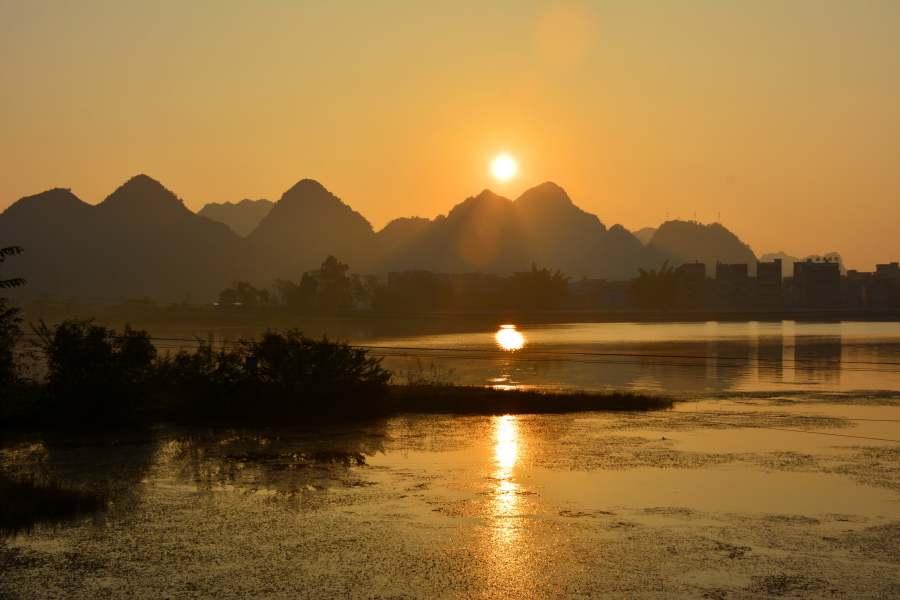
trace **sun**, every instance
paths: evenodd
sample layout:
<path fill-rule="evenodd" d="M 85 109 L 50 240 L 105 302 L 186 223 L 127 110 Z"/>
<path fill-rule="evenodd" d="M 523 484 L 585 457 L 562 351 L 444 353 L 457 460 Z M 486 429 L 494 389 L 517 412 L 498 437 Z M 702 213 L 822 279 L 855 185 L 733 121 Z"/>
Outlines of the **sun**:
<path fill-rule="evenodd" d="M 502 181 L 508 180 L 515 175 L 516 169 L 516 164 L 510 156 L 503 155 L 495 159 L 492 165 L 492 171 L 495 177 Z"/>

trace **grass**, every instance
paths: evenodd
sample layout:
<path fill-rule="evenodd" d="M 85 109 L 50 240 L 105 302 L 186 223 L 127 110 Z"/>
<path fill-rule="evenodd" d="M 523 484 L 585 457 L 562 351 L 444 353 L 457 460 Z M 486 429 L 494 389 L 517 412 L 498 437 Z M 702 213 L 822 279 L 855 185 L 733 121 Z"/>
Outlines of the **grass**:
<path fill-rule="evenodd" d="M 105 506 L 105 497 L 100 494 L 71 487 L 52 480 L 43 483 L 29 477 L 10 477 L 0 473 L 0 534 L 14 536 L 21 532 L 28 532 L 39 522 L 59 523 L 70 520 L 102 510 Z"/>

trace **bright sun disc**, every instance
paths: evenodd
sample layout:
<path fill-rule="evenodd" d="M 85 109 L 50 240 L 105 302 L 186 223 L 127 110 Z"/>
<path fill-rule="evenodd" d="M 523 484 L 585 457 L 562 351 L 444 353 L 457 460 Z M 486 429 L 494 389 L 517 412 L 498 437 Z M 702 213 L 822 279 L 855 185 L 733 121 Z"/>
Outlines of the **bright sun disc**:
<path fill-rule="evenodd" d="M 500 156 L 493 162 L 492 169 L 493 174 L 500 180 L 507 180 L 515 174 L 516 168 L 515 162 L 509 156 Z"/>

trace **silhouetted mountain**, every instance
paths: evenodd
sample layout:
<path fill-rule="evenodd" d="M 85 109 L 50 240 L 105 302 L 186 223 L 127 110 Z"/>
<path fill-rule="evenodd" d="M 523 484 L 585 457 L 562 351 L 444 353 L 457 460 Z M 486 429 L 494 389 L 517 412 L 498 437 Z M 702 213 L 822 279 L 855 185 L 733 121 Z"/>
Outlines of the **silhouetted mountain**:
<path fill-rule="evenodd" d="M 447 215 L 431 220 L 417 217 L 396 219 L 376 234 L 367 220 L 315 181 L 304 179 L 287 191 L 245 239 L 224 224 L 192 213 L 174 193 L 142 174 L 128 181 L 97 206 L 87 205 L 67 190 L 57 189 L 19 200 L 0 215 L 0 232 L 4 245 L 22 245 L 27 252 L 10 263 L 10 275 L 28 278 L 27 292 L 117 299 L 150 297 L 162 302 L 182 301 L 189 292 L 194 302 L 213 302 L 220 291 L 239 278 L 267 287 L 275 278 L 299 279 L 304 272 L 316 269 L 329 254 L 350 265 L 354 272 L 385 275 L 388 271 L 418 269 L 449 273 L 480 272 L 505 275 L 528 268 L 533 262 L 577 278 L 631 279 L 639 267 L 658 268 L 665 259 L 673 265 L 701 260 L 713 275 L 716 261 L 748 263 L 753 273 L 757 262 L 751 250 L 723 226 L 671 220 L 658 228 L 646 248 L 637 237 L 618 224 L 607 229 L 597 217 L 578 208 L 561 187 L 549 182 L 526 191 L 514 202 L 487 190 L 456 205 Z"/>
<path fill-rule="evenodd" d="M 547 267 L 564 270 L 571 275 L 596 274 L 597 248 L 607 233 L 607 229 L 597 216 L 586 212 L 576 206 L 561 187 L 550 181 L 525 191 L 514 203 L 522 222 L 538 253 L 535 262 Z"/>
<path fill-rule="evenodd" d="M 783 252 L 765 254 L 759 257 L 759 262 L 771 262 L 777 259 L 782 259 L 782 273 L 784 277 L 793 276 L 793 262 L 804 262 L 808 259 L 826 258 L 832 261 L 836 260 L 839 264 L 841 273 L 846 275 L 846 269 L 843 264 L 841 256 L 837 253 L 833 252 L 823 255 L 812 255 L 801 258 L 791 256 Z"/>
<path fill-rule="evenodd" d="M 239 274 L 244 240 L 224 225 L 192 213 L 177 196 L 149 177 L 140 175 L 132 178 L 96 207 L 85 203 L 66 190 L 56 189 L 19 200 L 0 215 L 0 227 L 5 243 L 20 245 L 26 252 L 13 263 L 29 283 L 23 291 L 64 296 L 122 299 L 149 296 L 163 302 L 182 301 L 188 293 L 197 301 L 212 298 L 222 287 L 222 282 L 234 280 Z"/>
<path fill-rule="evenodd" d="M 272 209 L 274 203 L 266 199 L 256 200 L 245 199 L 237 203 L 226 202 L 222 203 L 210 203 L 205 205 L 197 214 L 228 225 L 234 231 L 240 235 L 246 237 Z"/>
<path fill-rule="evenodd" d="M 255 269 L 254 280 L 270 281 L 276 277 L 298 279 L 302 273 L 317 268 L 325 257 L 332 254 L 358 271 L 371 262 L 376 243 L 374 230 L 367 220 L 314 180 L 304 179 L 285 192 L 259 224 L 247 237 L 254 260 Z"/>
<path fill-rule="evenodd" d="M 561 271 L 575 277 L 631 278 L 640 266 L 649 266 L 648 254 L 638 239 L 619 225 L 607 230 L 599 218 L 578 208 L 562 188 L 548 181 L 525 192 L 514 203 L 487 190 L 456 206 L 446 216 L 430 221 L 426 219 L 396 219 L 377 234 L 383 256 L 374 270 L 380 273 L 392 270 L 420 269 L 441 272 L 463 272 L 480 271 L 505 275 L 528 268 L 533 263 Z"/>
<path fill-rule="evenodd" d="M 402 253 L 412 245 L 420 243 L 423 237 L 427 235 L 436 222 L 446 217 L 441 215 L 434 220 L 418 217 L 400 218 L 392 220 L 382 229 L 376 233 L 378 262 L 385 265 L 390 265 L 398 262 Z"/>
<path fill-rule="evenodd" d="M 675 220 L 666 222 L 657 229 L 647 246 L 647 250 L 653 253 L 660 264 L 665 260 L 669 260 L 672 266 L 698 261 L 707 265 L 707 276 L 715 276 L 715 266 L 717 261 L 724 263 L 747 263 L 752 277 L 756 273 L 756 258 L 751 249 L 734 234 L 720 224 L 714 223 L 705 225 L 696 222 Z"/>
<path fill-rule="evenodd" d="M 644 246 L 648 245 L 653 236 L 658 228 L 649 227 L 645 227 L 636 231 L 632 232 L 635 237 L 640 240 L 640 241 Z"/>
<path fill-rule="evenodd" d="M 418 222 L 414 224 L 404 223 L 398 225 L 410 229 L 419 228 L 405 245 L 396 248 L 391 256 L 387 256 L 377 264 L 377 271 L 417 269 L 454 273 L 480 271 L 490 273 L 507 273 L 524 268 L 537 258 L 537 252 L 530 240 L 525 227 L 512 201 L 486 190 L 477 196 L 471 197 L 454 207 L 446 216 L 426 223 Z"/>

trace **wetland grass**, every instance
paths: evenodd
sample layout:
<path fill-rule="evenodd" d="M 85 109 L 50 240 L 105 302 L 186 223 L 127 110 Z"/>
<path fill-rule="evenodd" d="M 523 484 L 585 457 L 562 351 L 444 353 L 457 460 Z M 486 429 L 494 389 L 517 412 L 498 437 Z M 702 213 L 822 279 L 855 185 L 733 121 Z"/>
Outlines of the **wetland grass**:
<path fill-rule="evenodd" d="M 392 390 L 386 403 L 393 412 L 406 412 L 495 415 L 512 414 L 541 414 L 598 411 L 652 411 L 673 409 L 674 400 L 664 396 L 646 393 L 613 391 L 606 392 L 588 391 L 497 389 L 490 387 L 458 385 L 441 385 L 437 386 L 423 386 L 407 389 L 398 386 Z"/>

